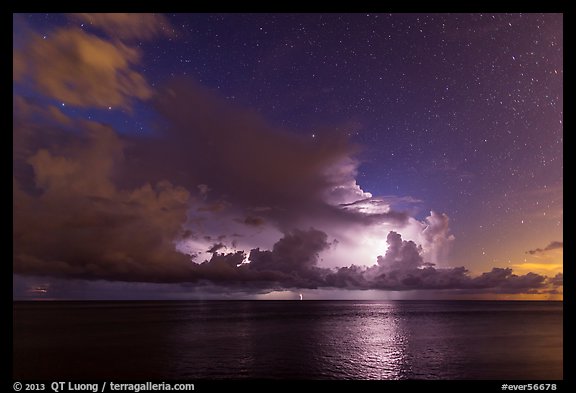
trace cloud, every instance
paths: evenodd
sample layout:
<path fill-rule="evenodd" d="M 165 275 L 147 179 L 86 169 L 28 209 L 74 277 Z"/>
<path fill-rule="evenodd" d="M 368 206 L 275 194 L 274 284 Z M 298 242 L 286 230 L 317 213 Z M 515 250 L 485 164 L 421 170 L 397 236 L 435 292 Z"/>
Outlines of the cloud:
<path fill-rule="evenodd" d="M 399 233 L 390 230 L 386 238 L 387 252 L 377 259 L 377 264 L 369 267 L 350 266 L 337 269 L 318 267 L 320 253 L 332 247 L 326 233 L 316 229 L 287 231 L 269 250 L 254 248 L 248 253 L 241 251 L 218 253 L 226 247 L 220 241 L 207 250 L 212 256 L 202 263 L 196 263 L 174 249 L 173 239 L 184 236 L 183 227 L 192 200 L 189 192 L 166 181 L 159 182 L 154 186 L 148 184 L 132 189 L 118 189 L 111 180 L 114 167 L 123 163 L 123 142 L 110 128 L 93 123 L 80 122 L 86 132 L 70 139 L 65 149 L 40 149 L 28 159 L 35 175 L 35 185 L 41 192 L 37 195 L 25 192 L 16 180 L 14 191 L 14 271 L 19 274 L 116 281 L 206 283 L 252 291 L 262 291 L 286 288 L 311 288 L 378 289 L 399 291 L 421 289 L 492 291 L 503 293 L 520 293 L 541 288 L 546 277 L 531 273 L 523 276 L 515 276 L 510 269 L 495 269 L 476 278 L 470 277 L 464 268 L 435 269 L 424 261 L 422 248 L 412 241 L 403 240 Z M 268 209 L 257 209 L 262 213 Z"/>
<path fill-rule="evenodd" d="M 173 29 L 167 18 L 160 14 L 140 13 L 77 13 L 68 15 L 73 19 L 91 24 L 94 27 L 102 30 L 109 35 L 124 40 L 147 40 L 160 35 L 173 35 Z"/>
<path fill-rule="evenodd" d="M 256 290 L 247 292 L 239 288 L 224 287 L 211 285 L 204 285 L 200 286 L 193 284 L 175 283 L 126 282 L 80 279 L 47 277 L 15 274 L 13 278 L 13 299 L 18 300 L 137 300 L 164 299 L 168 300 L 211 299 L 253 299 L 254 294 L 261 293 Z"/>
<path fill-rule="evenodd" d="M 532 272 L 544 274 L 553 274 L 563 270 L 563 265 L 562 260 L 558 262 L 552 262 L 534 263 L 526 262 L 514 264 L 509 265 L 517 272 Z"/>
<path fill-rule="evenodd" d="M 321 192 L 334 185 L 324 173 L 331 167 L 336 166 L 353 152 L 353 147 L 342 138 L 334 137 L 311 145 L 306 138 L 273 128 L 251 111 L 231 105 L 213 93 L 189 81 L 182 80 L 161 91 L 155 98 L 156 106 L 167 121 L 172 163 L 187 168 L 188 179 L 208 185 L 211 190 L 232 196 L 236 201 L 255 206 L 287 205 L 309 200 L 321 201 Z M 183 148 L 174 150 L 179 144 Z"/>
<path fill-rule="evenodd" d="M 330 204 L 353 204 L 358 201 L 372 198 L 372 194 L 362 190 L 356 181 L 358 162 L 349 156 L 340 160 L 339 165 L 330 167 L 326 169 L 325 174 L 330 185 L 324 191 L 323 199 Z"/>
<path fill-rule="evenodd" d="M 306 231 L 298 230 L 287 234 L 275 244 L 271 250 L 252 249 L 249 255 L 239 251 L 225 254 L 215 253 L 210 260 L 199 265 L 198 278 L 220 285 L 242 286 L 247 290 L 309 288 L 329 288 L 366 290 L 375 289 L 397 291 L 432 290 L 447 290 L 468 293 L 499 293 L 504 294 L 527 293 L 546 293 L 548 287 L 561 285 L 562 275 L 551 278 L 533 273 L 517 276 L 510 268 L 495 268 L 474 278 L 464 267 L 447 268 L 437 269 L 424 262 L 421 255 L 422 250 L 414 242 L 402 240 L 400 235 L 392 231 L 388 234 L 389 249 L 385 256 L 376 258 L 378 263 L 369 267 L 352 265 L 336 269 L 318 267 L 318 257 L 322 251 L 330 247 L 325 233 L 314 229 Z"/>
<path fill-rule="evenodd" d="M 382 271 L 406 270 L 411 269 L 415 269 L 419 267 L 423 264 L 423 260 L 420 254 L 422 249 L 416 245 L 413 241 L 403 241 L 401 235 L 393 231 L 390 231 L 387 238 L 388 249 L 384 257 L 380 256 L 377 257 L 377 262 Z"/>
<path fill-rule="evenodd" d="M 175 250 L 173 242 L 179 233 L 189 207 L 189 192 L 164 180 L 153 184 L 147 183 L 132 189 L 119 189 L 113 182 L 114 169 L 122 163 L 124 143 L 111 128 L 92 122 L 82 120 L 74 122 L 77 132 L 53 127 L 50 140 L 43 140 L 41 134 L 34 141 L 34 132 L 39 131 L 35 125 L 17 117 L 14 130 L 15 140 L 28 142 L 30 154 L 25 160 L 33 174 L 28 181 L 24 171 L 15 171 L 13 191 L 14 201 L 13 249 L 15 273 L 98 279 L 133 281 L 177 281 L 190 272 L 189 258 Z M 16 137 L 25 134 L 26 138 Z"/>
<path fill-rule="evenodd" d="M 222 243 L 217 243 L 215 244 L 206 251 L 209 253 L 217 253 L 220 249 L 225 248 L 225 245 Z"/>
<path fill-rule="evenodd" d="M 325 277 L 325 283 L 330 286 L 338 288 L 357 289 L 375 289 L 399 291 L 414 290 L 451 290 L 464 291 L 468 293 L 528 293 L 544 289 L 546 285 L 546 277 L 531 272 L 525 275 L 514 275 L 511 269 L 494 268 L 490 271 L 475 277 L 470 276 L 468 271 L 464 267 L 446 268 L 436 268 L 425 262 L 422 257 L 422 249 L 413 242 L 403 240 L 398 233 L 391 231 L 388 235 L 387 241 L 389 245 L 386 255 L 377 257 L 377 264 L 370 267 L 349 266 L 341 268 Z"/>
<path fill-rule="evenodd" d="M 552 277 L 548 279 L 549 283 L 556 287 L 561 286 L 563 286 L 563 273 L 559 273 Z"/>
<path fill-rule="evenodd" d="M 563 242 L 557 241 L 552 241 L 544 248 L 538 248 L 531 250 L 530 250 L 525 253 L 533 255 L 541 253 L 552 250 L 559 249 L 563 249 Z"/>
<path fill-rule="evenodd" d="M 27 160 L 34 170 L 36 186 L 45 191 L 48 196 L 54 195 L 59 196 L 71 195 L 100 197 L 110 197 L 115 190 L 109 178 L 109 174 L 115 161 L 120 158 L 122 151 L 122 146 L 120 141 L 111 129 L 94 123 L 86 123 L 88 134 L 78 141 L 78 145 L 67 153 L 53 153 L 46 149 L 40 149 Z"/>
<path fill-rule="evenodd" d="M 289 274 L 305 275 L 315 267 L 317 262 L 319 253 L 328 247 L 327 235 L 323 232 L 313 229 L 307 231 L 295 230 L 287 234 L 275 244 L 271 251 L 262 251 L 255 249 L 250 252 L 250 268 L 257 271 L 278 271 Z"/>
<path fill-rule="evenodd" d="M 252 249 L 248 254 L 242 251 L 237 251 L 229 253 L 214 253 L 210 259 L 195 265 L 194 280 L 234 288 L 242 288 L 248 292 L 265 292 L 275 289 L 299 287 L 297 288 L 314 288 L 325 285 L 322 278 L 327 270 L 317 266 L 318 254 L 329 245 L 325 233 L 314 229 L 310 229 L 306 231 L 296 230 L 287 234 L 275 243 L 271 250 Z"/>
<path fill-rule="evenodd" d="M 429 216 L 425 217 L 425 226 L 422 231 L 424 252 L 425 257 L 427 261 L 436 264 L 441 263 L 445 261 L 450 251 L 455 240 L 455 237 L 450 233 L 449 224 L 449 218 L 446 214 L 433 211 L 431 211 Z"/>
<path fill-rule="evenodd" d="M 77 28 L 60 28 L 47 35 L 46 39 L 35 33 L 31 33 L 27 42 L 20 49 L 16 49 L 13 58 L 14 77 L 17 82 L 26 83 L 28 77 L 39 92 L 51 98 L 71 105 L 102 108 L 115 107 L 129 108 L 133 99 L 146 99 L 151 96 L 152 90 L 141 74 L 133 68 L 140 62 L 140 51 L 116 41 L 112 42 L 87 33 Z"/>
<path fill-rule="evenodd" d="M 541 287 L 544 282 L 546 277 L 531 272 L 521 276 L 514 275 L 511 268 L 498 268 L 494 267 L 490 272 L 484 273 L 472 280 L 473 287 L 480 288 L 496 288 L 507 293 L 521 293 L 527 290 Z"/>
<path fill-rule="evenodd" d="M 153 101 L 163 119 L 162 140 L 170 142 L 160 144 L 156 137 L 131 141 L 130 155 L 147 159 L 129 163 L 140 169 L 127 171 L 140 178 L 132 179 L 136 183 L 141 182 L 145 175 L 157 179 L 169 179 L 190 189 L 201 184 L 209 188 L 208 200 L 215 201 L 223 200 L 246 211 L 245 217 L 258 217 L 258 220 L 248 220 L 245 224 L 271 223 L 284 232 L 297 228 L 315 226 L 319 221 L 325 226 L 369 225 L 376 221 L 402 223 L 408 218 L 404 212 L 390 211 L 379 215 L 367 214 L 351 209 L 342 209 L 335 200 L 341 201 L 343 196 L 336 198 L 332 193 L 366 196 L 356 184 L 354 178 L 359 164 L 353 157 L 357 149 L 345 136 L 336 134 L 330 137 L 310 139 L 269 124 L 253 111 L 234 105 L 190 80 L 181 79 L 158 91 Z M 247 213 L 262 208 L 257 214 Z"/>
<path fill-rule="evenodd" d="M 237 221 L 242 223 L 246 225 L 257 227 L 262 225 L 266 222 L 263 218 L 255 216 L 246 216 L 245 218 L 241 219 L 237 219 Z"/>
<path fill-rule="evenodd" d="M 188 189 L 206 188 L 210 191 L 201 193 L 204 203 L 189 215 L 188 227 L 194 232 L 227 237 L 226 245 L 230 246 L 234 234 L 244 234 L 248 231 L 287 233 L 296 229 L 313 227 L 326 233 L 329 238 L 341 241 L 338 249 L 325 250 L 322 263 L 334 266 L 353 262 L 365 264 L 386 251 L 386 235 L 391 228 L 402 232 L 405 226 L 415 226 L 414 234 L 422 230 L 421 222 L 411 222 L 407 212 L 395 209 L 391 201 L 384 201 L 362 191 L 355 180 L 359 163 L 355 157 L 358 148 L 343 135 L 335 133 L 329 137 L 321 135 L 312 140 L 269 123 L 252 110 L 233 104 L 190 80 L 178 79 L 158 91 L 152 101 L 162 117 L 162 127 L 153 137 L 131 137 L 125 155 L 130 158 L 124 171 L 131 184 L 167 179 Z M 248 240 L 263 237 L 252 232 L 246 237 L 242 248 L 245 252 L 253 248 L 271 248 L 274 242 L 266 238 L 266 245 Z M 204 252 L 211 244 L 201 245 L 195 240 L 186 242 L 183 248 Z M 360 197 L 366 207 L 355 201 Z"/>
<path fill-rule="evenodd" d="M 13 52 L 15 82 L 29 85 L 50 98 L 81 107 L 130 107 L 134 99 L 150 99 L 161 118 L 157 132 L 150 136 L 121 135 L 109 126 L 68 116 L 55 106 L 17 95 L 14 100 L 14 173 L 13 186 L 14 212 L 13 265 L 15 274 L 86 280 L 162 283 L 229 288 L 260 292 L 290 288 L 381 289 L 399 291 L 429 289 L 515 293 L 537 291 L 562 280 L 531 273 L 516 276 L 510 269 L 496 269 L 472 278 L 464 268 L 439 268 L 455 239 L 449 232 L 449 216 L 432 211 L 422 221 L 415 218 L 405 209 L 421 202 L 409 197 L 378 197 L 364 191 L 356 181 L 359 163 L 355 157 L 359 149 L 342 134 L 320 135 L 313 140 L 274 126 L 250 109 L 236 106 L 190 80 L 177 80 L 154 92 L 135 67 L 139 64 L 141 53 L 121 40 L 148 39 L 163 32 L 162 19 L 156 16 L 133 17 L 122 13 L 72 17 L 88 22 L 119 39 L 105 39 L 76 28 L 61 28 L 49 33 L 45 39 L 34 33 Z"/>
<path fill-rule="evenodd" d="M 62 117 L 24 100 L 15 107 L 15 139 L 28 147 L 14 160 L 24 161 L 33 173 L 29 181 L 16 170 L 14 182 L 14 272 L 18 274 L 97 280 L 215 285 L 258 292 L 290 288 L 374 289 L 400 291 L 423 289 L 515 293 L 541 290 L 547 284 L 545 276 L 529 273 L 522 276 L 514 275 L 510 269 L 497 269 L 472 278 L 464 267 L 439 269 L 428 259 L 435 244 L 442 248 L 453 239 L 449 233 L 447 216 L 433 212 L 421 222 L 412 218 L 396 217 L 389 203 L 374 197 L 335 206 L 323 200 L 325 192 L 335 185 L 323 175 L 352 151 L 339 143 L 307 146 L 297 137 L 266 128 L 260 130 L 263 136 L 259 142 L 234 140 L 227 122 L 185 122 L 191 127 L 171 132 L 188 132 L 177 137 L 170 147 L 186 146 L 188 155 L 150 156 L 151 161 L 162 159 L 174 169 L 189 168 L 199 178 L 188 178 L 187 187 L 178 186 L 171 172 L 156 171 L 157 180 L 148 176 L 136 186 L 132 182 L 130 161 L 151 146 L 119 135 L 112 128 L 93 122 Z M 357 239 L 368 233 L 383 252 L 373 256 L 374 266 L 360 266 L 350 254 L 345 267 L 331 268 L 320 266 L 321 257 L 328 258 L 328 251 L 343 247 L 344 240 L 336 242 L 334 235 L 345 235 L 344 227 L 352 227 Z M 247 145 L 291 159 L 268 163 L 260 158 L 246 163 L 233 153 L 230 158 L 218 150 L 229 151 L 226 138 L 232 138 L 241 151 Z M 227 128 L 215 131 L 215 159 L 195 148 L 193 134 L 199 131 L 202 143 L 209 143 L 211 131 L 219 127 Z M 177 238 L 195 245 L 201 252 L 185 254 L 176 249 Z M 414 232 L 420 241 L 405 240 L 399 231 L 385 228 L 403 226 Z M 284 181 L 258 168 L 275 166 L 287 177 Z M 251 133 L 253 118 L 245 124 L 232 117 L 235 128 Z M 36 122 L 40 116 L 39 125 L 52 123 L 49 141 L 43 138 L 43 130 Z M 296 224 L 314 222 L 326 229 L 299 229 Z M 305 194 L 279 195 L 293 187 L 299 187 Z M 264 242 L 250 236 L 268 236 Z M 204 135 L 199 127 L 206 127 L 210 132 Z M 218 175 L 222 175 L 228 182 L 218 182 Z M 241 249 L 235 249 L 239 241 L 244 242 Z M 222 233 L 229 224 L 230 234 Z M 287 143 L 295 150 L 284 150 Z M 212 170 L 220 164 L 219 173 Z M 300 164 L 292 167 L 292 159 Z M 267 241 L 271 247 L 261 248 Z M 319 180 L 319 184 L 305 178 Z"/>
<path fill-rule="evenodd" d="M 452 291 L 459 293 L 494 293 L 507 294 L 530 293 L 549 293 L 549 287 L 557 287 L 562 284 L 562 274 L 551 278 L 533 273 L 517 276 L 510 268 L 494 268 L 490 271 L 474 277 L 463 267 L 437 269 L 423 262 L 420 248 L 410 241 L 402 240 L 400 235 L 392 231 L 388 235 L 389 250 L 384 257 L 377 257 L 377 264 L 368 267 L 352 265 L 336 269 L 318 267 L 318 255 L 330 246 L 325 233 L 314 229 L 306 231 L 296 231 L 286 235 L 275 244 L 272 250 L 268 251 L 253 249 L 248 256 L 242 252 L 223 254 L 215 253 L 211 259 L 200 265 L 200 270 L 203 279 L 211 280 L 215 284 L 243 285 L 246 290 L 257 289 L 330 288 L 368 290 L 373 289 L 397 291 L 432 290 Z"/>
<path fill-rule="evenodd" d="M 14 273 L 125 281 L 170 282 L 180 281 L 190 273 L 189 258 L 175 250 L 172 241 L 176 237 L 187 208 L 187 191 L 167 183 L 161 183 L 154 186 L 146 185 L 131 192 L 116 192 L 106 197 L 72 194 L 66 196 L 49 192 L 38 198 L 20 196 L 20 191 L 15 191 L 16 203 L 14 217 Z"/>

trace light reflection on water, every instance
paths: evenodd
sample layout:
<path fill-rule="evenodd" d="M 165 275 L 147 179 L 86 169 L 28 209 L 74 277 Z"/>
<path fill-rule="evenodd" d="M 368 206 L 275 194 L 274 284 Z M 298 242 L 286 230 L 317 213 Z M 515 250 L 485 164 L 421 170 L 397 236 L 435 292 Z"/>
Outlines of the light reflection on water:
<path fill-rule="evenodd" d="M 54 304 L 45 306 L 14 304 L 14 377 L 40 378 L 51 377 L 127 379 L 134 378 L 214 379 L 235 378 L 325 379 L 562 379 L 562 303 L 494 302 L 357 302 L 335 301 L 239 301 L 235 302 L 198 302 L 119 304 Z M 107 367 L 97 367 L 101 363 Z"/>
<path fill-rule="evenodd" d="M 377 308 L 373 306 L 368 310 L 364 310 L 362 305 L 358 305 L 359 309 L 356 313 L 341 317 L 325 318 L 317 328 L 322 332 L 321 339 L 317 341 L 317 363 L 327 370 L 326 376 L 334 376 L 340 374 L 344 378 L 356 379 L 360 374 L 363 379 L 397 379 L 401 378 L 405 357 L 405 339 L 399 319 L 394 313 L 395 305 L 386 304 Z"/>
<path fill-rule="evenodd" d="M 539 373 L 527 375 L 523 370 L 538 368 L 540 353 L 534 354 L 535 348 L 533 340 L 551 340 L 551 345 L 547 347 L 549 374 L 542 374 L 542 378 L 562 378 L 561 307 L 551 314 L 545 309 L 538 313 L 518 305 L 506 310 L 503 303 L 498 306 L 478 303 L 471 309 L 460 304 L 420 302 L 393 302 L 381 303 L 359 302 L 245 302 L 233 312 L 215 312 L 211 304 L 207 310 L 209 323 L 203 327 L 212 331 L 196 334 L 198 326 L 197 319 L 191 319 L 189 326 L 180 326 L 179 342 L 188 340 L 192 343 L 186 352 L 176 358 L 174 366 L 177 370 L 182 361 L 196 365 L 192 377 L 236 378 L 241 377 L 263 378 L 344 379 L 438 379 L 523 377 L 538 378 Z M 201 337 L 211 336 L 209 369 L 203 367 L 200 358 L 207 348 L 200 345 Z M 502 348 L 494 348 L 492 343 L 497 343 Z M 509 340 L 497 339 L 508 336 Z"/>

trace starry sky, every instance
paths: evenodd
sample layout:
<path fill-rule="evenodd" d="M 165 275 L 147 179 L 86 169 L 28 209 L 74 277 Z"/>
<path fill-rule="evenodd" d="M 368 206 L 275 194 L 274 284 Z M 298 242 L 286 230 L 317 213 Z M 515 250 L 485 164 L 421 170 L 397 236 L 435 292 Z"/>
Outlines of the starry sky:
<path fill-rule="evenodd" d="M 563 16 L 559 14 L 13 14 L 13 94 L 14 298 L 295 298 L 304 291 L 306 298 L 427 298 L 562 299 L 563 215 Z"/>

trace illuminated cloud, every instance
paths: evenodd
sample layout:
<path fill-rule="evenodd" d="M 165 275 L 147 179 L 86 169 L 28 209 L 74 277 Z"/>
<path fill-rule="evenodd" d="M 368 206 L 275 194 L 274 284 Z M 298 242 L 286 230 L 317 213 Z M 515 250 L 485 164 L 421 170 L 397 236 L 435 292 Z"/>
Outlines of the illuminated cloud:
<path fill-rule="evenodd" d="M 535 272 L 548 275 L 556 273 L 563 270 L 563 266 L 562 261 L 555 262 L 546 261 L 542 262 L 526 262 L 509 265 L 517 272 Z"/>
<path fill-rule="evenodd" d="M 28 77 L 39 92 L 49 97 L 67 104 L 83 107 L 93 107 L 102 108 L 115 107 L 129 108 L 132 99 L 146 99 L 151 96 L 152 91 L 142 75 L 133 68 L 140 62 L 140 53 L 138 49 L 129 47 L 118 41 L 109 41 L 87 33 L 79 28 L 60 28 L 50 33 L 46 38 L 31 32 L 27 43 L 13 54 L 14 80 L 25 84 Z"/>
<path fill-rule="evenodd" d="M 387 237 L 388 248 L 384 256 L 378 256 L 377 261 L 378 265 L 382 271 L 387 271 L 402 270 L 415 269 L 419 267 L 424 263 L 421 254 L 421 247 L 419 247 L 412 241 L 403 241 L 401 235 L 393 231 L 390 231 Z"/>
<path fill-rule="evenodd" d="M 330 204 L 353 204 L 359 201 L 372 198 L 372 194 L 364 191 L 356 182 L 357 170 L 359 162 L 350 156 L 340 159 L 337 166 L 328 167 L 325 172 L 325 175 L 328 180 L 328 184 L 332 184 L 324 192 L 323 199 Z"/>
<path fill-rule="evenodd" d="M 425 217 L 424 227 L 421 232 L 423 238 L 422 242 L 426 261 L 435 264 L 440 264 L 446 260 L 455 240 L 454 235 L 450 234 L 449 222 L 449 218 L 446 214 L 433 211 L 431 211 L 429 216 Z"/>
<path fill-rule="evenodd" d="M 357 289 L 376 289 L 400 291 L 411 290 L 450 290 L 471 293 L 527 293 L 542 290 L 546 287 L 546 277 L 538 274 L 514 275 L 511 269 L 494 268 L 489 272 L 484 273 L 476 277 L 472 277 L 464 267 L 446 268 L 436 268 L 425 262 L 421 254 L 422 250 L 413 241 L 404 241 L 398 233 L 390 232 L 387 240 L 389 247 L 385 256 L 377 257 L 377 264 L 370 267 L 362 267 L 354 265 L 338 269 L 335 273 L 328 274 L 325 278 L 326 285 L 338 288 Z"/>

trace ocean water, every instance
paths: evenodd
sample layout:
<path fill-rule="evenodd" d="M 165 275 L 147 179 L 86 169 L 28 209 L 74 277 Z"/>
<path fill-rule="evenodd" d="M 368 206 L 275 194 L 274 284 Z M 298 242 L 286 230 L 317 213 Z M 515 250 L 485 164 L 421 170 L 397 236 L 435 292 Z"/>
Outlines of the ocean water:
<path fill-rule="evenodd" d="M 534 380 L 563 378 L 563 308 L 560 302 L 416 301 L 189 301 L 183 302 L 13 302 L 13 378 L 18 379 L 101 379 L 110 380 L 133 379 L 356 379 L 519 379 Z"/>

